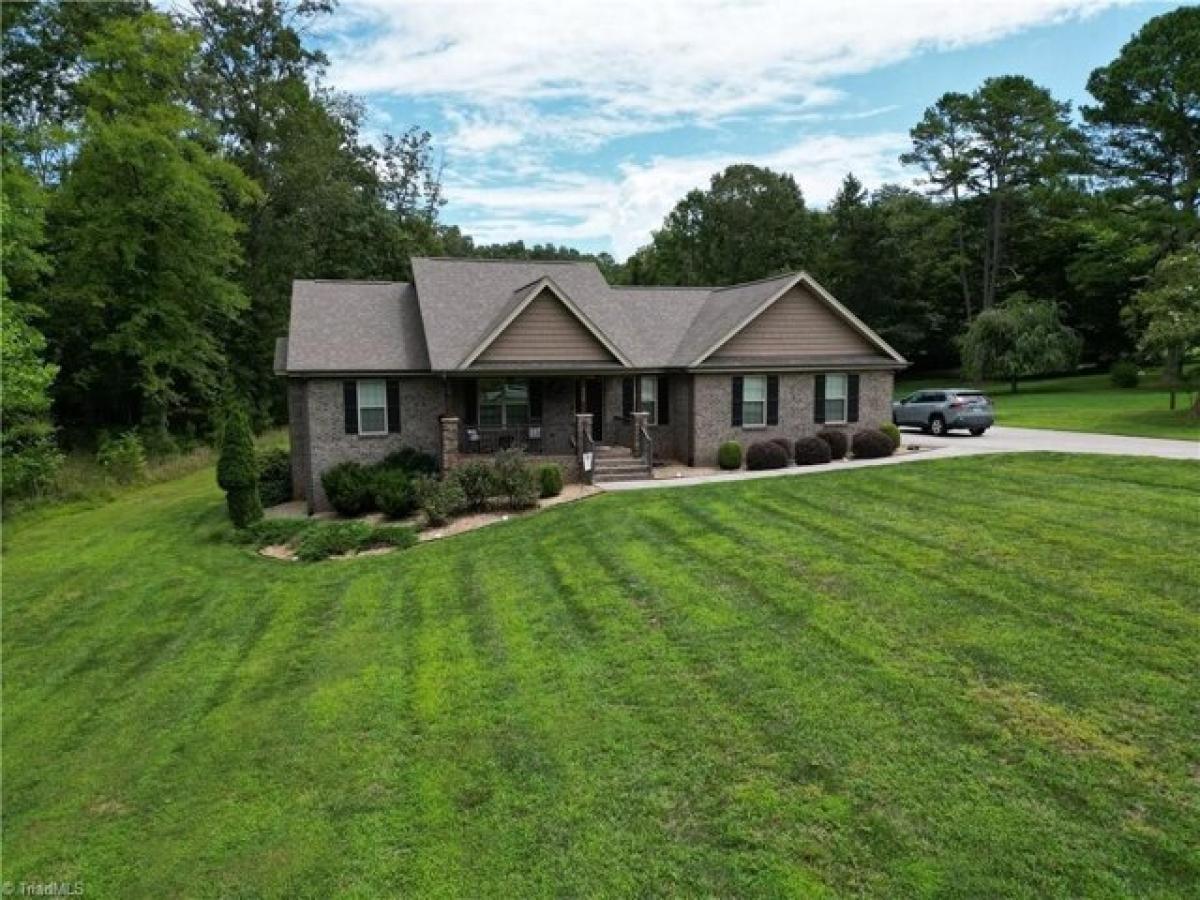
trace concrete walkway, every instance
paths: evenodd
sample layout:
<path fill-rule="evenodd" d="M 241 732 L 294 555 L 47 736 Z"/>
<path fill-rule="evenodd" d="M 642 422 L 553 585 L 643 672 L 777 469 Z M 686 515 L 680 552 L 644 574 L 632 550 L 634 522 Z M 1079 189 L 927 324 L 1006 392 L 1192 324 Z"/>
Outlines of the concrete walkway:
<path fill-rule="evenodd" d="M 965 433 L 934 437 L 915 430 L 903 429 L 903 444 L 931 448 L 922 452 L 912 452 L 882 459 L 837 461 L 826 465 L 798 466 L 766 471 L 742 471 L 667 479 L 605 483 L 597 486 L 606 491 L 619 491 L 677 487 L 775 477 L 808 475 L 875 466 L 998 453 L 1021 452 L 1052 452 L 1142 456 L 1200 461 L 1200 441 L 1170 440 L 1023 428 L 995 427 L 978 438 Z"/>

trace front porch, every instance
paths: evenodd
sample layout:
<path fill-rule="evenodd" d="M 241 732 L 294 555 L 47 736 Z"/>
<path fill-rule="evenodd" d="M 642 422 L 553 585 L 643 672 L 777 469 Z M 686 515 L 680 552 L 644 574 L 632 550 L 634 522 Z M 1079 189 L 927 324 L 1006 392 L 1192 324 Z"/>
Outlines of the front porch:
<path fill-rule="evenodd" d="M 486 458 L 504 450 L 517 449 L 533 458 L 561 464 L 568 478 L 591 482 L 601 457 L 608 461 L 616 456 L 637 464 L 637 475 L 644 473 L 640 463 L 645 456 L 644 477 L 650 477 L 649 462 L 652 445 L 645 427 L 645 414 L 637 412 L 626 422 L 616 423 L 606 414 L 605 403 L 609 398 L 608 379 L 598 376 L 547 375 L 539 376 L 499 374 L 473 378 L 454 378 L 446 381 L 446 412 L 441 418 L 441 462 L 444 472 L 473 459 Z M 622 440 L 614 447 L 603 443 L 606 417 L 611 430 Z"/>

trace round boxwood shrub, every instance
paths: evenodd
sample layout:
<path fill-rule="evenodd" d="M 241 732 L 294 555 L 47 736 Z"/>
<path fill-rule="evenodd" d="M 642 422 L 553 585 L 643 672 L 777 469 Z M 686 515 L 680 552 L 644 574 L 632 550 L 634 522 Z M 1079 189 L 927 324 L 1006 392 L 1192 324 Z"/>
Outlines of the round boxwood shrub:
<path fill-rule="evenodd" d="M 881 458 L 890 456 L 894 453 L 895 448 L 890 437 L 879 429 L 864 429 L 855 433 L 851 443 L 851 448 L 854 458 L 859 459 Z"/>
<path fill-rule="evenodd" d="M 790 459 L 793 452 L 793 443 L 788 437 L 778 437 L 770 439 L 771 442 L 777 444 L 783 449 L 786 456 Z"/>
<path fill-rule="evenodd" d="M 726 470 L 734 470 L 741 468 L 742 458 L 742 449 L 740 444 L 735 441 L 730 441 L 720 445 L 717 456 L 719 468 Z"/>
<path fill-rule="evenodd" d="M 898 450 L 901 446 L 902 442 L 902 436 L 900 430 L 894 423 L 889 422 L 880 425 L 878 430 L 882 432 L 892 440 L 894 450 Z"/>
<path fill-rule="evenodd" d="M 374 476 L 374 501 L 377 508 L 390 518 L 396 519 L 405 518 L 416 509 L 416 500 L 408 472 L 402 469 L 382 469 Z"/>
<path fill-rule="evenodd" d="M 380 464 L 381 468 L 403 470 L 411 475 L 420 474 L 437 474 L 438 464 L 434 456 L 411 447 L 405 446 L 388 454 Z"/>
<path fill-rule="evenodd" d="M 374 473 L 357 462 L 343 462 L 332 467 L 324 472 L 321 477 L 322 485 L 331 504 L 338 513 L 345 516 L 357 516 L 372 511 L 374 501 Z"/>
<path fill-rule="evenodd" d="M 759 470 L 776 469 L 786 467 L 789 461 L 788 451 L 778 443 L 772 440 L 753 442 L 749 447 L 746 454 L 746 467 L 750 470 Z"/>
<path fill-rule="evenodd" d="M 817 437 L 826 442 L 830 448 L 832 459 L 844 459 L 847 453 L 849 444 L 847 436 L 844 432 L 832 429 L 825 429 L 817 433 Z"/>
<path fill-rule="evenodd" d="M 290 453 L 285 449 L 277 448 L 260 452 L 257 457 L 259 498 L 266 508 L 287 502 L 292 499 L 292 486 Z"/>
<path fill-rule="evenodd" d="M 1134 362 L 1127 360 L 1122 360 L 1113 365 L 1110 372 L 1110 380 L 1113 386 L 1118 388 L 1129 389 L 1138 387 L 1140 380 L 1140 374 L 1137 366 Z"/>
<path fill-rule="evenodd" d="M 813 436 L 798 439 L 795 443 L 794 452 L 795 462 L 799 465 L 813 465 L 829 463 L 832 457 L 830 446 L 826 441 L 818 437 Z"/>
<path fill-rule="evenodd" d="M 550 463 L 541 465 L 538 469 L 539 494 L 543 499 L 559 495 L 563 488 L 563 478 L 562 471 L 558 465 Z"/>

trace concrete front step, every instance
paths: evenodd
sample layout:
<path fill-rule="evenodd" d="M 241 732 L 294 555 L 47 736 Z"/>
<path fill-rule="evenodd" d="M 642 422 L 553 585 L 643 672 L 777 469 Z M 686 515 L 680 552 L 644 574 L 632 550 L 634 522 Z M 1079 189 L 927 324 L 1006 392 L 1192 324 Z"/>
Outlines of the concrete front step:
<path fill-rule="evenodd" d="M 593 478 L 593 482 L 598 484 L 627 481 L 646 480 L 652 480 L 652 473 L 644 469 L 637 472 L 607 472 L 595 471 Z"/>
<path fill-rule="evenodd" d="M 643 462 L 636 460 L 629 460 L 617 462 L 597 460 L 594 465 L 595 471 L 599 473 L 636 472 L 642 472 L 647 471 L 649 467 Z"/>

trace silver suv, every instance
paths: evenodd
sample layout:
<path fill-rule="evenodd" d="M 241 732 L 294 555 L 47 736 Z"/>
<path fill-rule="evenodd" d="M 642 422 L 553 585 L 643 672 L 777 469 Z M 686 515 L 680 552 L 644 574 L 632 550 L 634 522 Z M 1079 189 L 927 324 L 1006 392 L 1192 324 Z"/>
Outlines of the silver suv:
<path fill-rule="evenodd" d="M 915 426 L 935 435 L 941 435 L 952 429 L 967 429 L 974 436 L 981 435 L 994 424 L 994 414 L 991 400 L 982 391 L 969 389 L 933 389 L 918 391 L 898 401 L 893 403 L 893 422 L 899 426 Z"/>

